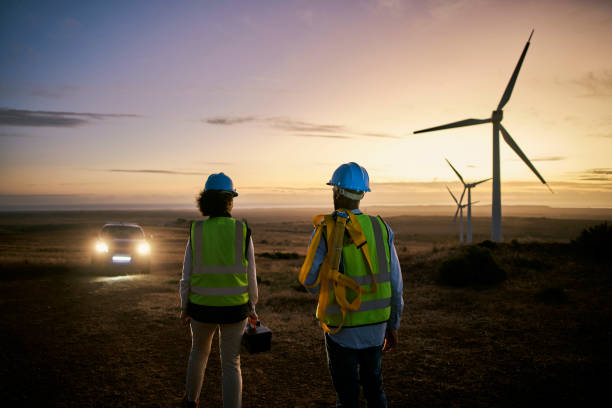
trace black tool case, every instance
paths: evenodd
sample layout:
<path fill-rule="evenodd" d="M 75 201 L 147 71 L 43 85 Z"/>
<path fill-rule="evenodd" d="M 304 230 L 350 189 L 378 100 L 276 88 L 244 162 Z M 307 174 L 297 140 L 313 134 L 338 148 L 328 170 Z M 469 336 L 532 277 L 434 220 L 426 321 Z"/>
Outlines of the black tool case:
<path fill-rule="evenodd" d="M 251 354 L 269 351 L 271 347 L 271 341 L 272 333 L 268 327 L 261 325 L 259 321 L 258 321 L 255 328 L 247 323 L 242 340 L 242 344 L 247 351 Z"/>

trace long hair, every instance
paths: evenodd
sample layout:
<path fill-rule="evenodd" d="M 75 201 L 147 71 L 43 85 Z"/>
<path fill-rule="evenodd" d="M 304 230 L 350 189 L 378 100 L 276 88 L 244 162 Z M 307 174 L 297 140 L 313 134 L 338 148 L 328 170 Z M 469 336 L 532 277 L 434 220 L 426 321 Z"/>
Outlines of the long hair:
<path fill-rule="evenodd" d="M 231 193 L 219 190 L 210 190 L 206 191 L 202 190 L 197 199 L 198 208 L 203 216 L 209 216 L 213 217 L 222 216 L 230 216 L 233 205 L 233 197 Z"/>

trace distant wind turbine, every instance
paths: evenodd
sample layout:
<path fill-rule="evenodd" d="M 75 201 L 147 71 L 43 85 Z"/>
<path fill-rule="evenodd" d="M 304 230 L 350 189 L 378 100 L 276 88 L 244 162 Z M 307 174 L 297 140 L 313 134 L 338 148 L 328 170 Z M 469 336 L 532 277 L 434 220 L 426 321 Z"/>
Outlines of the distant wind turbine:
<path fill-rule="evenodd" d="M 471 207 L 473 203 L 471 201 L 471 189 L 478 185 L 491 179 L 492 178 L 485 179 L 472 183 L 466 183 L 461 175 L 452 165 L 448 159 L 445 159 L 446 161 L 458 177 L 464 187 L 461 198 L 467 189 L 468 194 L 467 211 L 468 209 L 467 220 L 467 233 L 466 240 L 468 244 L 472 242 L 472 226 Z"/>
<path fill-rule="evenodd" d="M 462 204 L 462 200 L 464 195 L 465 189 L 464 190 L 459 201 L 447 186 L 446 187 L 455 202 L 457 206 L 457 209 L 454 216 L 453 221 L 456 223 L 458 213 L 460 217 L 459 226 L 459 242 L 462 243 L 464 242 L 463 225 L 463 208 L 468 207 L 468 204 Z"/>
<path fill-rule="evenodd" d="M 533 29 L 527 42 L 496 110 L 492 112 L 491 118 L 485 119 L 467 119 L 443 125 L 416 131 L 414 133 L 420 133 L 487 123 L 493 123 L 493 168 L 492 209 L 491 239 L 497 242 L 501 242 L 502 238 L 501 215 L 501 188 L 500 167 L 499 144 L 499 132 L 501 132 L 505 141 L 535 174 L 541 181 L 545 185 L 552 191 L 544 179 L 538 172 L 507 131 L 501 124 L 503 117 L 503 113 L 502 109 L 509 100 L 531 40 L 533 33 Z"/>

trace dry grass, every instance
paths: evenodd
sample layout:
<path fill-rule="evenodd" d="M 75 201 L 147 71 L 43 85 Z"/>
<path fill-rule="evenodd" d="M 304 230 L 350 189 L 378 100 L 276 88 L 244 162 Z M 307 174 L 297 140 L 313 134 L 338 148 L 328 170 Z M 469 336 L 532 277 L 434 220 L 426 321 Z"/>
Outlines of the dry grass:
<path fill-rule="evenodd" d="M 187 230 L 175 222 L 177 218 L 193 218 L 187 213 L 103 213 L 61 214 L 7 215 L 0 217 L 0 330 L 1 392 L 8 405 L 26 405 L 44 401 L 46 405 L 66 407 L 173 407 L 183 391 L 186 361 L 190 342 L 189 331 L 178 323 L 178 283 Z M 528 231 L 535 241 L 522 240 L 493 249 L 493 255 L 509 276 L 505 282 L 493 287 L 455 288 L 438 285 L 437 269 L 441 262 L 458 249 L 448 229 L 448 217 L 389 217 L 394 230 L 403 271 L 405 307 L 398 350 L 384 357 L 385 388 L 392 406 L 457 406 L 470 407 L 551 405 L 555 403 L 585 405 L 606 393 L 606 374 L 612 366 L 610 323 L 612 319 L 611 278 L 609 266 L 577 257 L 568 245 L 568 232 L 593 221 L 517 220 L 517 225 L 538 225 Z M 315 297 L 296 289 L 296 279 L 302 260 L 257 256 L 257 268 L 260 281 L 259 317 L 273 332 L 272 353 L 242 356 L 245 407 L 333 406 L 333 392 L 326 365 L 321 331 L 313 317 Z M 128 277 L 93 276 L 88 266 L 89 239 L 105 220 L 139 221 L 153 238 L 155 254 L 153 274 Z M 270 218 L 270 213 L 258 212 L 249 218 L 257 254 L 280 252 L 304 255 L 311 231 L 309 217 Z M 202 394 L 209 406 L 221 406 L 219 355 L 215 348 L 210 358 Z M 506 232 L 521 229 L 506 222 Z"/>

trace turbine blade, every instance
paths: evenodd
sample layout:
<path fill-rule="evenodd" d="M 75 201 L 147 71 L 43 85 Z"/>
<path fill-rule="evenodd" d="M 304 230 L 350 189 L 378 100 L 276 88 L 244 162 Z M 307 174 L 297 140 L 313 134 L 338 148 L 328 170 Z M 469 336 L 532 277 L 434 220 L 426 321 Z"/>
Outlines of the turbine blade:
<path fill-rule="evenodd" d="M 504 127 L 500 123 L 500 129 L 502 133 L 503 137 L 506 142 L 524 162 L 535 174 L 540 180 L 543 184 L 547 185 L 547 184 L 543 177 L 539 173 L 519 147 L 516 143 L 511 137 Z"/>
<path fill-rule="evenodd" d="M 475 201 L 470 204 L 472 206 L 480 201 Z"/>
<path fill-rule="evenodd" d="M 473 187 L 484 182 L 491 180 L 493 178 L 486 178 L 488 179 L 484 179 L 477 182 L 473 183 L 472 184 Z"/>
<path fill-rule="evenodd" d="M 530 44 L 530 41 L 534 31 L 532 30 L 529 38 L 525 46 L 517 64 L 497 108 L 497 110 L 501 110 L 506 104 L 509 100 L 513 91 L 514 86 L 516 81 L 524 59 Z"/>
<path fill-rule="evenodd" d="M 446 187 L 447 189 L 457 205 L 459 205 L 459 203 L 456 198 L 455 196 L 448 187 L 447 185 Z"/>
<path fill-rule="evenodd" d="M 458 205 L 456 212 L 454 216 L 453 221 L 456 222 L 457 216 L 459 212 L 461 207 L 459 206 Z"/>
<path fill-rule="evenodd" d="M 487 123 L 491 123 L 491 118 L 487 119 L 468 119 L 447 124 L 435 127 L 425 129 L 412 132 L 415 134 L 452 128 L 468 126 Z"/>
<path fill-rule="evenodd" d="M 461 175 L 460 174 L 454 167 L 450 162 L 449 160 L 445 158 L 446 161 L 458 177 L 464 186 L 465 186 L 465 183 Z"/>
<path fill-rule="evenodd" d="M 461 205 L 466 189 L 465 185 L 463 190 L 458 204 Z"/>

